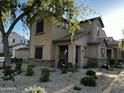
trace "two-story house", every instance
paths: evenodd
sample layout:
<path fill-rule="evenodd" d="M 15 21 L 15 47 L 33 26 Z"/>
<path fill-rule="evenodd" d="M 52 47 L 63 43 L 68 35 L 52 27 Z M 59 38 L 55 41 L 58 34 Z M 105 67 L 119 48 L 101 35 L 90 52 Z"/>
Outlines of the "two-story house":
<path fill-rule="evenodd" d="M 106 35 L 103 29 L 104 25 L 100 17 L 96 17 L 85 21 L 86 22 L 82 21 L 80 23 L 80 27 L 84 29 L 83 31 L 77 31 L 75 34 L 74 39 L 72 44 L 71 40 L 71 36 L 68 31 L 65 27 L 59 27 L 55 25 L 55 18 L 49 18 L 42 20 L 39 19 L 41 18 L 36 19 L 32 24 L 31 32 L 30 45 L 29 59 L 35 61 L 43 63 L 41 64 L 46 64 L 51 66 L 60 67 L 67 62 L 74 63 L 72 64 L 77 64 L 81 66 L 91 63 L 98 65 L 100 63 L 104 63 L 106 60 L 106 45 L 107 43 L 105 37 L 106 39 Z"/>
<path fill-rule="evenodd" d="M 15 50 L 23 47 L 27 47 L 28 43 L 28 39 L 27 39 L 15 32 L 11 32 L 8 39 L 9 40 L 9 44 L 10 50 L 12 56 L 15 57 Z M 3 53 L 3 47 L 2 36 L 0 33 L 0 53 Z"/>

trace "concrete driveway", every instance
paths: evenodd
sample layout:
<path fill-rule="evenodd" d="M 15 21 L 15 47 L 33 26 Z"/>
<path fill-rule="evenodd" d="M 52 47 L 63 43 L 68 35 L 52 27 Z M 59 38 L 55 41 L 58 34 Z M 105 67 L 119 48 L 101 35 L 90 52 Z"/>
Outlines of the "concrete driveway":
<path fill-rule="evenodd" d="M 103 93 L 124 93 L 124 70 L 122 70 L 122 71 L 118 76 L 108 87 L 108 88 L 103 91 Z"/>

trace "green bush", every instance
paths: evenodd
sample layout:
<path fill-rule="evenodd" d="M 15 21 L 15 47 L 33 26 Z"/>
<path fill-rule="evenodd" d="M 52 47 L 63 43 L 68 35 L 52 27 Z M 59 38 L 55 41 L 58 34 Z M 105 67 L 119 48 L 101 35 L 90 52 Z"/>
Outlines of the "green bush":
<path fill-rule="evenodd" d="M 27 66 L 26 75 L 27 76 L 32 76 L 34 74 L 34 70 L 33 70 L 35 66 L 36 65 L 30 64 Z"/>
<path fill-rule="evenodd" d="M 91 76 L 95 78 L 97 78 L 96 75 L 96 71 L 92 70 L 88 70 L 86 73 L 86 75 Z"/>
<path fill-rule="evenodd" d="M 48 82 L 49 80 L 50 75 L 50 71 L 47 69 L 42 69 L 40 80 L 42 82 Z"/>
<path fill-rule="evenodd" d="M 23 59 L 21 58 L 11 58 L 11 62 L 14 63 L 23 62 Z"/>
<path fill-rule="evenodd" d="M 5 66 L 3 70 L 3 72 L 4 76 L 2 77 L 4 81 L 5 80 L 14 80 L 12 81 L 16 80 L 14 78 L 14 70 L 11 69 L 11 66 Z"/>
<path fill-rule="evenodd" d="M 20 74 L 22 71 L 22 59 L 17 59 L 19 60 L 16 60 L 15 64 L 16 64 L 15 68 L 15 72 L 18 74 Z"/>
<path fill-rule="evenodd" d="M 113 59 L 108 59 L 108 61 L 110 66 L 114 66 L 115 65 L 115 61 L 117 60 Z"/>
<path fill-rule="evenodd" d="M 74 86 L 73 89 L 76 90 L 80 90 L 82 89 L 78 86 Z"/>
<path fill-rule="evenodd" d="M 61 70 L 61 71 L 63 74 L 69 72 L 74 72 L 78 71 L 79 66 L 77 64 L 67 63 L 65 64 L 64 64 Z"/>
<path fill-rule="evenodd" d="M 18 75 L 19 74 L 22 72 L 22 66 L 21 68 L 22 64 L 23 63 L 18 63 L 17 65 L 16 63 L 15 71 Z"/>
<path fill-rule="evenodd" d="M 110 65 L 104 64 L 100 67 L 106 69 L 108 69 L 106 70 L 110 69 Z"/>
<path fill-rule="evenodd" d="M 66 73 L 72 70 L 73 66 L 71 63 L 67 63 L 63 65 L 62 70 L 61 68 L 62 73 Z"/>
<path fill-rule="evenodd" d="M 94 78 L 91 76 L 84 76 L 80 79 L 80 83 L 86 86 L 96 86 L 96 82 Z"/>

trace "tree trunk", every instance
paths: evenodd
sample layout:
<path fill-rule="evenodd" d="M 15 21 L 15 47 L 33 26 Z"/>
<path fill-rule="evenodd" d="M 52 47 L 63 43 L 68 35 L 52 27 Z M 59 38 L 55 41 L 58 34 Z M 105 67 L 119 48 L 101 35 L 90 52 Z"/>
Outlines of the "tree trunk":
<path fill-rule="evenodd" d="M 10 57 L 9 46 L 8 35 L 5 35 L 2 37 L 3 41 L 3 45 L 4 55 L 5 59 L 4 66 L 11 66 L 11 61 Z"/>

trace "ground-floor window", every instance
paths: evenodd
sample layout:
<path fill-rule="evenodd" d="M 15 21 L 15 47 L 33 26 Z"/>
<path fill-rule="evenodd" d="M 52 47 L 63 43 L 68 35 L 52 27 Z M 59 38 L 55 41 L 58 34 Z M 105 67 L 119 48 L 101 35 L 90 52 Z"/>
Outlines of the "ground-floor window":
<path fill-rule="evenodd" d="M 42 59 L 43 53 L 43 47 L 35 47 L 35 59 Z"/>

